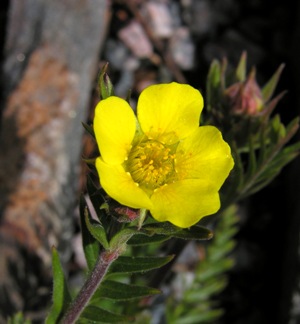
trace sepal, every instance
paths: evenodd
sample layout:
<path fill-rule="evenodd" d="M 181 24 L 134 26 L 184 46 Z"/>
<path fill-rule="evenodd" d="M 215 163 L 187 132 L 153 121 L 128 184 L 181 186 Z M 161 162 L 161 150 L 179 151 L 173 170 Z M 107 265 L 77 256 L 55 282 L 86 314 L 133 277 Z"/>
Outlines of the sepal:
<path fill-rule="evenodd" d="M 106 63 L 102 69 L 99 76 L 98 81 L 98 86 L 100 97 L 101 99 L 105 99 L 109 97 L 114 95 L 114 90 L 113 85 L 107 73 L 108 63 Z"/>

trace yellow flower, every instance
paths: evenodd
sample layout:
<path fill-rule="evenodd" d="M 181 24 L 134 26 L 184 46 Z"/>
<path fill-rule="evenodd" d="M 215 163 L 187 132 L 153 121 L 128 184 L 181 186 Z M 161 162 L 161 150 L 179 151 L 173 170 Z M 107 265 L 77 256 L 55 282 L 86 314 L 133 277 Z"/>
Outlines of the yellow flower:
<path fill-rule="evenodd" d="M 190 86 L 176 83 L 149 86 L 143 91 L 139 98 L 137 108 L 137 118 L 128 103 L 123 99 L 113 96 L 99 102 L 95 110 L 94 129 L 101 156 L 96 159 L 96 167 L 99 174 L 101 185 L 110 196 L 125 206 L 148 209 L 156 221 L 168 221 L 181 228 L 186 228 L 195 224 L 203 217 L 217 212 L 220 207 L 219 190 L 228 175 L 234 164 L 228 144 L 222 139 L 222 135 L 215 127 L 209 126 L 199 127 L 199 120 L 203 105 L 203 99 L 199 91 Z"/>

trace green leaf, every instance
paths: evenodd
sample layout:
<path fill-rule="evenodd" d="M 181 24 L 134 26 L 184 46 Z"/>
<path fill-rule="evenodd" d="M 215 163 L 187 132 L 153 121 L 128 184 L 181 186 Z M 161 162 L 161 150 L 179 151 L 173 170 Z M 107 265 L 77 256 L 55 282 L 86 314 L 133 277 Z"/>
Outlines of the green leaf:
<path fill-rule="evenodd" d="M 25 319 L 23 314 L 21 313 L 23 312 L 19 312 L 15 314 L 14 313 L 13 317 L 8 318 L 8 320 L 7 324 L 31 324 L 31 321 L 29 319 Z"/>
<path fill-rule="evenodd" d="M 212 280 L 217 278 L 217 276 L 224 274 L 224 272 L 232 268 L 234 264 L 234 260 L 226 257 L 216 262 L 212 262 L 209 260 L 204 260 L 202 263 L 201 267 L 199 268 L 199 272 L 198 276 L 201 280 L 201 282 L 204 282 L 210 279 Z"/>
<path fill-rule="evenodd" d="M 52 258 L 53 280 L 53 304 L 50 312 L 46 319 L 45 323 L 48 324 L 58 323 L 61 317 L 66 309 L 68 305 L 71 301 L 71 298 L 68 290 L 67 285 L 57 250 L 53 246 L 52 251 Z"/>
<path fill-rule="evenodd" d="M 132 285 L 110 280 L 105 280 L 101 285 L 94 295 L 92 302 L 95 303 L 100 299 L 105 298 L 116 300 L 126 300 L 140 298 L 160 294 L 161 292 L 160 290 L 149 287 L 142 286 L 136 285 Z"/>
<path fill-rule="evenodd" d="M 93 269 L 99 256 L 100 252 L 100 247 L 99 243 L 89 231 L 86 225 L 85 216 L 85 209 L 87 208 L 85 200 L 83 196 L 81 196 L 80 201 L 80 222 L 81 226 L 82 240 L 83 248 L 88 267 L 89 271 Z"/>
<path fill-rule="evenodd" d="M 188 291 L 185 296 L 185 301 L 188 302 L 200 302 L 207 299 L 207 296 L 210 296 L 218 293 L 222 291 L 225 287 L 228 281 L 223 278 L 225 277 L 220 277 L 216 280 L 217 279 L 212 279 L 211 281 L 207 282 L 197 290 Z"/>
<path fill-rule="evenodd" d="M 141 273 L 162 267 L 163 266 L 172 260 L 174 256 L 158 257 L 136 257 L 120 256 L 112 265 L 109 270 L 109 274 L 116 273 Z"/>
<path fill-rule="evenodd" d="M 185 316 L 187 317 L 181 318 L 180 318 L 172 324 L 197 324 L 201 323 L 206 324 L 212 323 L 213 324 L 217 322 L 217 318 L 218 320 L 222 315 L 225 312 L 221 309 L 215 309 L 206 312 L 203 314 L 200 312 L 196 314 L 190 315 Z"/>
<path fill-rule="evenodd" d="M 122 245 L 126 244 L 129 239 L 134 235 L 139 232 L 137 228 L 126 228 L 122 230 L 115 235 L 114 235 L 109 244 L 109 248 L 112 250 L 115 250 Z"/>
<path fill-rule="evenodd" d="M 85 308 L 85 309 L 82 314 L 81 313 L 80 319 L 85 319 L 89 321 L 88 323 L 126 323 L 130 321 L 134 320 L 134 318 L 127 316 L 113 313 L 99 307 L 93 306 L 92 305 Z"/>
<path fill-rule="evenodd" d="M 94 130 L 92 126 L 87 124 L 87 123 L 82 122 L 82 124 L 86 131 L 94 138 L 95 138 L 95 135 Z"/>
<path fill-rule="evenodd" d="M 272 96 L 278 83 L 280 76 L 283 70 L 285 65 L 283 64 L 281 64 L 274 74 L 264 87 L 262 89 L 262 96 L 264 100 L 264 102 L 267 102 Z"/>
<path fill-rule="evenodd" d="M 176 233 L 182 230 L 178 227 L 168 222 L 160 222 L 162 223 L 158 223 L 148 224 L 144 225 L 141 230 L 142 231 L 147 235 L 149 235 L 151 236 L 155 234 L 172 236 Z"/>
<path fill-rule="evenodd" d="M 95 220 L 91 218 L 88 208 L 86 207 L 84 211 L 85 223 L 86 221 L 87 228 L 93 237 L 106 249 L 110 248 L 106 237 L 106 233 L 104 228 L 100 223 Z"/>
<path fill-rule="evenodd" d="M 170 239 L 172 237 L 169 237 L 165 235 L 157 235 L 147 236 L 142 234 L 139 234 L 135 235 L 129 240 L 127 244 L 130 245 L 135 246 L 148 245 L 152 243 L 160 243 Z"/>
<path fill-rule="evenodd" d="M 100 189 L 97 188 L 93 182 L 90 176 L 88 174 L 87 179 L 87 190 L 88 194 L 93 206 L 98 218 L 98 219 L 106 230 L 108 229 L 109 225 L 109 220 L 110 220 L 105 209 L 101 209 L 101 206 L 107 203 L 105 197 L 106 193 Z"/>
<path fill-rule="evenodd" d="M 98 85 L 100 97 L 103 99 L 105 99 L 109 97 L 114 95 L 114 89 L 111 81 L 107 73 L 106 72 L 108 67 L 108 63 L 106 63 L 100 73 L 98 80 Z"/>
<path fill-rule="evenodd" d="M 212 238 L 213 236 L 213 232 L 208 229 L 204 227 L 200 226 L 193 226 L 189 229 L 183 229 L 178 232 L 174 233 L 173 236 L 177 238 L 189 240 L 208 240 Z"/>
<path fill-rule="evenodd" d="M 237 81 L 244 82 L 246 78 L 246 71 L 247 65 L 246 67 L 247 59 L 247 53 L 244 51 L 241 56 L 239 63 L 236 70 L 236 75 Z"/>
<path fill-rule="evenodd" d="M 219 60 L 215 60 L 211 63 L 207 79 L 206 86 L 206 99 L 207 111 L 211 111 L 213 107 L 213 103 L 216 98 L 218 98 L 219 90 L 220 92 L 221 76 L 221 68 Z"/>

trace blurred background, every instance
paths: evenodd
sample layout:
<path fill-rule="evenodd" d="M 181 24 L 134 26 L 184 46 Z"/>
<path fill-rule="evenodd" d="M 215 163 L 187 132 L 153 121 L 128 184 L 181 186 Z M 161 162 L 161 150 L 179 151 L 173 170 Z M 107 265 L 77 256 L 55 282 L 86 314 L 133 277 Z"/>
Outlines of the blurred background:
<path fill-rule="evenodd" d="M 42 323 L 51 297 L 51 245 L 57 246 L 70 277 L 83 267 L 78 250 L 79 244 L 77 203 L 79 195 L 84 189 L 87 170 L 81 160 L 81 156 L 90 156 L 95 150 L 94 144 L 84 132 L 81 122 L 92 122 L 94 107 L 98 100 L 96 76 L 105 63 L 109 62 L 109 74 L 115 87 L 115 94 L 124 98 L 131 89 L 133 106 L 141 90 L 153 83 L 176 81 L 190 84 L 205 93 L 206 78 L 211 60 L 227 58 L 229 66 L 236 66 L 243 51 L 247 52 L 247 67 L 256 66 L 258 83 L 262 85 L 268 80 L 282 62 L 286 64 L 276 92 L 289 90 L 276 109 L 285 124 L 300 113 L 300 3 L 290 0 L 283 1 L 193 0 L 148 0 L 116 1 L 94 0 L 9 0 L 2 0 L 0 6 L 0 49 L 1 78 L 0 135 L 0 323 L 20 309 L 36 323 Z M 225 311 L 220 323 L 240 324 L 249 323 L 295 324 L 300 322 L 299 238 L 300 230 L 300 164 L 298 158 L 285 168 L 278 178 L 269 186 L 242 203 L 239 230 L 235 237 L 237 244 L 234 251 L 235 267 L 230 271 L 228 285 L 219 298 Z"/>

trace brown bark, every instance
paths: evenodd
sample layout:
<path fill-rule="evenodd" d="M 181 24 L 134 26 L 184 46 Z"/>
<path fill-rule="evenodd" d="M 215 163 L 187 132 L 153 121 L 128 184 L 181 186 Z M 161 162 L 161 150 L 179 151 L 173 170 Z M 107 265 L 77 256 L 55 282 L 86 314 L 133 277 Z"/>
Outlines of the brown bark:
<path fill-rule="evenodd" d="M 97 72 L 98 57 L 105 34 L 107 19 L 107 4 L 105 0 L 22 0 L 11 0 L 3 68 L 4 74 L 3 83 L 5 102 L 2 118 L 0 144 L 0 212 L 0 308 L 4 317 L 17 310 L 32 310 L 38 308 L 43 296 L 49 291 L 41 289 L 41 284 L 48 284 L 51 271 L 51 245 L 58 246 L 66 261 L 70 252 L 69 244 L 72 233 L 72 216 L 77 192 L 82 132 L 81 122 L 86 118 L 92 84 Z"/>

